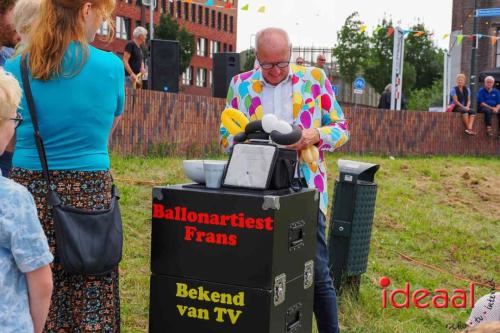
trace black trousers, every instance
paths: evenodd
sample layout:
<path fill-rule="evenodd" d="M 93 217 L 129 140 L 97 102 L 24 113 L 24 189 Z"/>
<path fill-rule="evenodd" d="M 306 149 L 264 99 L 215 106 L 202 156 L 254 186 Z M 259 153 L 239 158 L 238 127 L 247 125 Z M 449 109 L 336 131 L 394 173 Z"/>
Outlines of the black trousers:
<path fill-rule="evenodd" d="M 491 127 L 492 125 L 493 112 L 489 109 L 488 108 L 480 107 L 478 111 L 480 113 L 484 113 L 485 115 L 485 125 Z M 499 121 L 499 123 L 498 125 L 500 130 L 500 113 L 498 113 L 496 114 Z"/>

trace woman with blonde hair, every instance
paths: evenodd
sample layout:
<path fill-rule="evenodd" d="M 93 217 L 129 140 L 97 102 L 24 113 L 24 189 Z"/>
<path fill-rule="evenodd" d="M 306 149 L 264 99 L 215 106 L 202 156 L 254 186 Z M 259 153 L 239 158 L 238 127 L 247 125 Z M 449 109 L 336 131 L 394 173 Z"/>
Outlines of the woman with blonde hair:
<path fill-rule="evenodd" d="M 51 179 L 50 188 L 56 191 L 63 204 L 87 210 L 100 210 L 109 208 L 112 195 L 112 181 L 107 143 L 113 129 L 119 120 L 124 106 L 124 73 L 121 60 L 111 53 L 98 50 L 90 45 L 102 23 L 106 20 L 113 34 L 111 15 L 115 7 L 115 0 L 43 0 L 39 17 L 29 34 L 30 41 L 22 55 L 8 61 L 5 67 L 22 83 L 21 62 L 26 60 L 30 84 L 41 136 L 44 142 L 49 174 Z M 120 315 L 118 277 L 118 267 L 102 275 L 71 274 L 62 267 L 57 256 L 53 268 L 54 290 L 45 332 L 120 332 Z M 17 131 L 12 173 L 13 180 L 27 187 L 34 196 L 42 226 L 48 239 L 50 249 L 55 255 L 58 244 L 55 234 L 52 208 L 47 203 L 48 184 L 45 180 L 34 138 L 34 128 L 26 98 L 23 97 L 19 110 L 25 120 Z"/>
<path fill-rule="evenodd" d="M 469 88 L 465 86 L 466 78 L 464 74 L 459 73 L 456 77 L 456 81 L 457 85 L 451 89 L 450 96 L 451 101 L 454 105 L 453 112 L 459 112 L 462 116 L 462 121 L 464 125 L 465 129 L 465 133 L 469 135 L 475 135 L 477 134 L 473 129 L 475 118 L 477 114 L 477 110 L 471 109 L 471 93 Z"/>
<path fill-rule="evenodd" d="M 29 39 L 29 32 L 31 28 L 39 17 L 40 8 L 42 0 L 17 0 L 13 12 L 13 20 L 15 28 L 17 32 L 21 37 L 21 41 L 16 45 L 15 50 L 14 56 L 21 54 L 25 47 Z"/>

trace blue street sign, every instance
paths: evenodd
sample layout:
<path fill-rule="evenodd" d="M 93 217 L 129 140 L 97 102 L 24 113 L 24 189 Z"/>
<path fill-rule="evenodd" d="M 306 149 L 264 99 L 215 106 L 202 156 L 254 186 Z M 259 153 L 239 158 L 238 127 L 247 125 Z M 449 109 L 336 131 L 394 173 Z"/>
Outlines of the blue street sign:
<path fill-rule="evenodd" d="M 366 82 L 365 82 L 364 78 L 360 77 L 357 77 L 353 83 L 354 89 L 359 90 L 363 90 L 365 87 Z"/>
<path fill-rule="evenodd" d="M 487 17 L 500 16 L 500 8 L 489 8 L 485 9 L 480 9 L 476 10 L 476 16 L 479 17 Z"/>
<path fill-rule="evenodd" d="M 339 97 L 340 96 L 339 91 L 339 87 L 336 85 L 332 85 L 332 89 L 336 97 Z"/>

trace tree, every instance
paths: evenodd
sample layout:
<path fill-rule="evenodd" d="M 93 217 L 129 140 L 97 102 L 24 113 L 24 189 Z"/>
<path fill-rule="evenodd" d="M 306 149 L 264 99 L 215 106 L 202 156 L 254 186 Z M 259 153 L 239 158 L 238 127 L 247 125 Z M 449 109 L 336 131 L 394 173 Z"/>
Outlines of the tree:
<path fill-rule="evenodd" d="M 353 12 L 346 20 L 342 28 L 337 34 L 338 41 L 332 52 L 332 54 L 336 57 L 339 67 L 340 73 L 346 82 L 352 83 L 357 74 L 359 74 L 363 69 L 366 62 L 369 46 L 368 39 L 365 33 L 360 31 L 360 27 L 362 23 L 359 18 L 357 12 Z"/>
<path fill-rule="evenodd" d="M 254 67 L 255 61 L 256 59 L 254 50 L 250 49 L 250 50 L 245 51 L 245 58 L 246 56 L 245 62 L 243 66 L 243 72 L 249 71 L 253 69 Z"/>
<path fill-rule="evenodd" d="M 169 15 L 162 14 L 160 18 L 159 24 L 155 26 L 155 38 L 165 40 L 176 40 L 179 42 L 180 54 L 180 62 L 179 69 L 181 73 L 185 72 L 188 67 L 190 63 L 192 58 L 196 51 L 196 44 L 194 35 L 190 33 L 184 28 L 180 28 L 178 23 Z"/>
<path fill-rule="evenodd" d="M 421 36 L 417 36 L 413 33 L 409 33 L 405 41 L 405 62 L 411 63 L 415 67 L 416 73 L 415 89 L 430 88 L 435 81 L 441 79 L 443 73 L 444 51 L 441 49 L 436 47 L 433 42 L 429 37 L 429 32 L 423 23 L 419 23 L 410 28 L 413 31 L 421 31 L 425 34 Z"/>

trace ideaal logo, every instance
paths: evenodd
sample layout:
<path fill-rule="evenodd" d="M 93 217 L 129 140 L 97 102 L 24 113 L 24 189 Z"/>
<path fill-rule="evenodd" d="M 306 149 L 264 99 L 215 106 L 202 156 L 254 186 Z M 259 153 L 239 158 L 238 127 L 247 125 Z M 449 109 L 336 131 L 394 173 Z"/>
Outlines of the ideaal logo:
<path fill-rule="evenodd" d="M 394 289 L 390 292 L 386 289 L 391 285 L 391 280 L 387 277 L 382 277 L 379 281 L 379 283 L 382 288 L 382 307 L 385 308 L 392 306 L 394 308 L 409 308 L 411 302 L 415 308 L 426 308 L 430 307 L 439 308 L 446 308 L 450 307 L 455 308 L 467 308 L 467 303 L 471 309 L 474 305 L 474 283 L 470 283 L 468 289 L 455 289 L 450 293 L 444 289 L 435 289 L 434 291 L 430 291 L 424 288 L 420 288 L 413 291 L 412 292 L 410 283 L 406 281 L 404 289 Z M 399 302 L 395 300 L 397 296 Z"/>
<path fill-rule="evenodd" d="M 227 305 L 243 307 L 245 306 L 245 292 L 238 292 L 237 294 L 233 295 L 229 293 L 223 293 L 216 291 L 210 291 L 201 286 L 190 288 L 186 283 L 176 283 L 176 297 L 185 299 L 186 298 L 202 302 L 206 302 Z M 215 317 L 215 322 L 223 323 L 229 320 L 234 326 L 244 311 L 218 306 L 214 307 L 212 312 L 205 308 L 199 308 L 191 306 L 187 306 L 178 304 L 177 309 L 181 317 L 185 317 L 202 320 L 211 320 L 211 312 Z"/>

